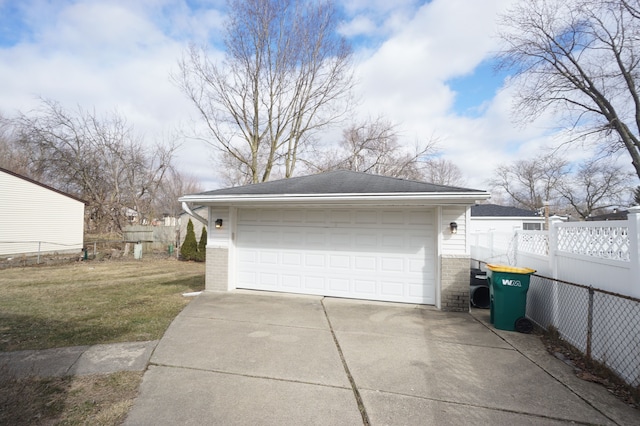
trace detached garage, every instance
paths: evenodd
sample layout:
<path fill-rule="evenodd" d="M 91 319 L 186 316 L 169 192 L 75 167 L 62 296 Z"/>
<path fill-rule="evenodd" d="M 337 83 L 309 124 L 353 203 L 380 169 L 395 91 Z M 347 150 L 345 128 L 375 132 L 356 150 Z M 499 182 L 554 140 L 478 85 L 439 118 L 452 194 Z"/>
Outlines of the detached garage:
<path fill-rule="evenodd" d="M 219 190 L 184 196 L 180 199 L 187 213 L 197 206 L 208 206 L 208 218 L 194 217 L 210 224 L 207 245 L 207 290 L 226 291 L 238 288 L 433 305 L 446 310 L 468 310 L 469 245 L 466 234 L 470 217 L 470 208 L 476 201 L 488 198 L 489 194 L 483 191 L 444 186 L 347 171 L 336 171 L 326 173 Z"/>

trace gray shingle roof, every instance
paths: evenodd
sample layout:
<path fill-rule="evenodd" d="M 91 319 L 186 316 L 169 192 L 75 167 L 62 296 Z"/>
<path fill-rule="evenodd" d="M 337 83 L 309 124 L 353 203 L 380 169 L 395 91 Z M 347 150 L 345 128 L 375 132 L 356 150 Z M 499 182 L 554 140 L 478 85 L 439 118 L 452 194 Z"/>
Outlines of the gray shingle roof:
<path fill-rule="evenodd" d="M 471 216 L 474 217 L 532 217 L 539 216 L 533 211 L 513 207 L 496 205 L 494 204 L 479 204 L 471 207 Z"/>
<path fill-rule="evenodd" d="M 296 194 L 377 194 L 400 193 L 454 193 L 485 192 L 478 190 L 462 188 L 401 179 L 350 171 L 341 170 L 312 175 L 298 177 L 242 186 L 209 191 L 193 195 L 273 195 Z"/>

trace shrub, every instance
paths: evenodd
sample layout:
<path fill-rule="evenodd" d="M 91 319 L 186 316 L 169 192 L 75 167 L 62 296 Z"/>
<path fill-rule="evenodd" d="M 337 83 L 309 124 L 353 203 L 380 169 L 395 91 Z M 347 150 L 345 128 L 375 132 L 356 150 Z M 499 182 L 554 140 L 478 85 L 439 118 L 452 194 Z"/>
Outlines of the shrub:
<path fill-rule="evenodd" d="M 198 252 L 197 250 L 196 260 L 202 262 L 206 261 L 206 250 L 207 236 L 207 232 L 205 227 L 203 227 L 202 230 L 199 242 L 197 248 Z"/>
<path fill-rule="evenodd" d="M 198 245 L 195 235 L 193 224 L 190 218 L 187 227 L 187 232 L 183 243 L 180 250 L 180 255 L 182 260 L 196 260 Z"/>

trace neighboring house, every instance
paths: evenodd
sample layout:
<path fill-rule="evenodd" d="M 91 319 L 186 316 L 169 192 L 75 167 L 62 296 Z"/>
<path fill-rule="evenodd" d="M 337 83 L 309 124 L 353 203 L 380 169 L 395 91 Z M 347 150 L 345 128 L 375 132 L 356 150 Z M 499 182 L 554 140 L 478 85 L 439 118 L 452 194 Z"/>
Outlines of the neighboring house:
<path fill-rule="evenodd" d="M 491 195 L 484 191 L 438 185 L 347 171 L 336 171 L 326 173 L 200 193 L 181 197 L 185 211 L 192 206 L 207 206 L 209 228 L 207 250 L 206 289 L 212 291 L 226 291 L 238 288 L 435 305 L 444 310 L 469 310 L 469 294 L 470 244 L 467 236 L 470 220 L 470 207 L 478 201 L 486 199 Z"/>
<path fill-rule="evenodd" d="M 478 204 L 471 207 L 471 232 L 484 232 L 491 231 L 512 233 L 515 230 L 544 230 L 545 218 L 535 212 L 523 209 L 492 204 Z"/>
<path fill-rule="evenodd" d="M 615 209 L 608 213 L 603 214 L 595 216 L 591 216 L 586 219 L 588 221 L 600 221 L 623 220 L 627 220 L 628 210 L 623 210 Z"/>
<path fill-rule="evenodd" d="M 5 169 L 0 168 L 0 256 L 7 256 L 19 254 L 26 254 L 60 252 L 80 252 L 83 247 L 84 221 L 84 212 L 85 202 L 75 197 Z"/>

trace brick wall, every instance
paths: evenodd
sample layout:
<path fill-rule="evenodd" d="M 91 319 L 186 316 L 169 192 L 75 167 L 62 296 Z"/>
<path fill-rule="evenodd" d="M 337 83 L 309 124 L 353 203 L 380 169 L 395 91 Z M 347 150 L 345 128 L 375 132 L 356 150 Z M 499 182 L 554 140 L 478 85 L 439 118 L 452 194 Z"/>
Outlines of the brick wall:
<path fill-rule="evenodd" d="M 208 291 L 228 291 L 228 249 L 224 248 L 211 248 L 207 247 L 206 262 L 206 266 L 205 289 Z"/>
<path fill-rule="evenodd" d="M 469 307 L 470 285 L 469 281 L 470 273 L 470 257 L 462 255 L 443 255 L 441 258 L 441 280 L 442 284 L 441 299 L 441 310 L 446 311 L 452 311 L 469 312 Z"/>

